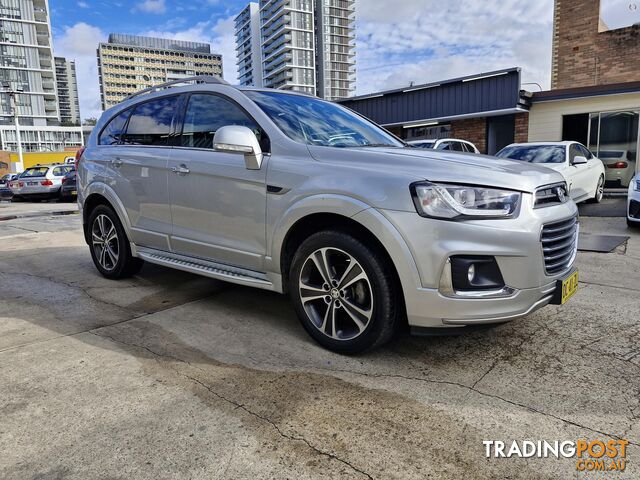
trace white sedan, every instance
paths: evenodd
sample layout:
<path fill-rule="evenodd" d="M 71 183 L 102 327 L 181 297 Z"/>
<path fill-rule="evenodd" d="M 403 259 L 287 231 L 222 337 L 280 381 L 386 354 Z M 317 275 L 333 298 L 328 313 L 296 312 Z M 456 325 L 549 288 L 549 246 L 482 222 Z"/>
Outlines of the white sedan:
<path fill-rule="evenodd" d="M 562 142 L 546 142 L 511 144 L 496 154 L 497 157 L 519 161 L 525 161 L 538 164 L 555 170 L 562 174 L 568 185 L 570 197 L 577 203 L 589 200 L 597 203 L 601 202 L 603 196 L 605 176 L 605 169 L 602 161 L 593 155 L 588 148 L 578 142 L 564 141 Z"/>

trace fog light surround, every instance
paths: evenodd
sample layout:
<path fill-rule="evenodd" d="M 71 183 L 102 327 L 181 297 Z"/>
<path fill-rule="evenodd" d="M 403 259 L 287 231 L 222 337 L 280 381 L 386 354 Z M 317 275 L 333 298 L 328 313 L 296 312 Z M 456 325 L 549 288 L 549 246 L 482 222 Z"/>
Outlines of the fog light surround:
<path fill-rule="evenodd" d="M 518 291 L 506 285 L 503 278 L 495 257 L 489 256 L 456 255 L 447 259 L 440 282 L 439 291 L 442 295 L 450 297 L 482 298 L 491 297 L 507 297 L 513 295 Z"/>

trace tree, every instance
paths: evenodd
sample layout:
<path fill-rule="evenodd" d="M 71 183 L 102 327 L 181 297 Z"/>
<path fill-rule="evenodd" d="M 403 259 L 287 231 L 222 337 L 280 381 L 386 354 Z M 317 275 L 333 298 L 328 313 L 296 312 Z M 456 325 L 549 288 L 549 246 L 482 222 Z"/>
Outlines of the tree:
<path fill-rule="evenodd" d="M 82 125 L 95 126 L 97 122 L 97 119 L 94 117 L 88 117 L 90 118 L 85 118 Z"/>

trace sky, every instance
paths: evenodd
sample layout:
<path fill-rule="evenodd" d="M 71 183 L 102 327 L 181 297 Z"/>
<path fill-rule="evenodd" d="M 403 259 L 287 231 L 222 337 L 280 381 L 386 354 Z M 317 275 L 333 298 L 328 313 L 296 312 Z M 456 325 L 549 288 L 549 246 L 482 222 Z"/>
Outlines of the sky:
<path fill-rule="evenodd" d="M 535 82 L 547 89 L 550 83 L 553 0 L 538 0 L 531 2 L 511 0 L 356 0 L 356 95 L 411 85 L 437 81 L 517 66 L 522 68 L 523 82 Z M 210 43 L 214 52 L 223 54 L 224 78 L 232 83 L 237 83 L 233 26 L 233 19 L 248 2 L 231 0 L 49 0 L 55 55 L 75 59 L 82 118 L 99 116 L 101 112 L 96 57 L 97 44 L 107 39 L 109 33 L 122 33 L 205 42 Z M 523 85 L 527 89 L 538 90 L 536 85 Z"/>

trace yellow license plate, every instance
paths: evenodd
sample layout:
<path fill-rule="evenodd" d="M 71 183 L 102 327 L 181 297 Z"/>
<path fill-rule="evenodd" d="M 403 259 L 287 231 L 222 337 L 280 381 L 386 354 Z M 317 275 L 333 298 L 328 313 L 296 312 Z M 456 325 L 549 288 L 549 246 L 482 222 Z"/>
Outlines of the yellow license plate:
<path fill-rule="evenodd" d="M 561 304 L 565 303 L 576 293 L 578 289 L 579 279 L 578 271 L 576 270 L 566 279 L 562 281 L 562 286 Z"/>
<path fill-rule="evenodd" d="M 77 191 L 73 190 L 72 192 L 71 190 L 71 195 L 77 195 Z"/>

